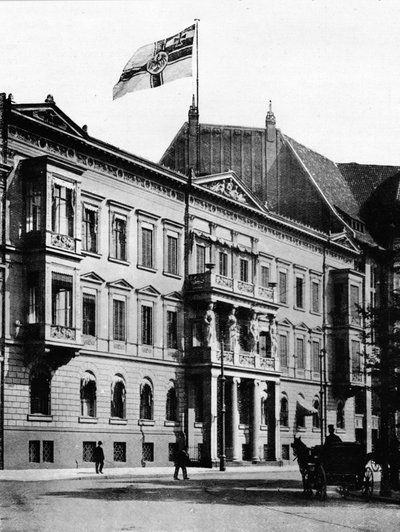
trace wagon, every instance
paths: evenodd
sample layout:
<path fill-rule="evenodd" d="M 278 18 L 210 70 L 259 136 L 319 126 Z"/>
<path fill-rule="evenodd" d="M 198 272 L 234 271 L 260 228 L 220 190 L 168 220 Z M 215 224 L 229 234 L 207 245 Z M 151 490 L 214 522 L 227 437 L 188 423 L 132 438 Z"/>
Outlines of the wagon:
<path fill-rule="evenodd" d="M 292 445 L 292 447 L 297 458 L 303 482 L 303 491 L 306 496 L 311 497 L 314 489 L 317 499 L 326 500 L 327 485 L 337 486 L 340 494 L 345 498 L 353 491 L 360 491 L 366 501 L 372 497 L 374 484 L 373 472 L 368 463 L 370 458 L 365 452 L 363 446 L 357 442 L 343 442 L 309 448 L 297 437 Z"/>

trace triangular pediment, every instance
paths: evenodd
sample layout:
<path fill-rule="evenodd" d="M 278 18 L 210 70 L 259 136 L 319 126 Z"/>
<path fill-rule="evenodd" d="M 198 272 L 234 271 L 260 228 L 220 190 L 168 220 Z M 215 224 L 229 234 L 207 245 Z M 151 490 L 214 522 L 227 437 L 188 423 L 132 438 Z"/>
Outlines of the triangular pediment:
<path fill-rule="evenodd" d="M 321 327 L 319 326 L 317 326 L 313 328 L 311 332 L 317 334 L 322 334 L 322 332 L 323 332 Z"/>
<path fill-rule="evenodd" d="M 182 298 L 183 300 L 181 293 L 174 291 L 164 296 L 164 299 L 180 302 L 182 302 Z"/>
<path fill-rule="evenodd" d="M 121 289 L 126 290 L 132 290 L 133 288 L 133 286 L 128 282 L 124 279 L 120 279 L 112 282 L 109 282 L 108 285 L 109 287 Z"/>
<path fill-rule="evenodd" d="M 341 246 L 356 252 L 360 251 L 358 247 L 348 235 L 344 230 L 343 232 L 334 234 L 330 236 L 330 241 Z"/>
<path fill-rule="evenodd" d="M 157 297 L 161 295 L 161 293 L 155 288 L 151 285 L 147 285 L 149 286 L 146 286 L 137 290 L 139 294 L 145 294 L 150 296 Z"/>
<path fill-rule="evenodd" d="M 56 129 L 61 130 L 72 135 L 82 137 L 87 137 L 87 133 L 80 127 L 76 124 L 64 113 L 57 107 L 55 103 L 46 103 L 42 104 L 32 104 L 34 105 L 24 104 L 13 106 L 13 111 L 21 115 L 34 121 L 46 124 L 46 125 Z"/>
<path fill-rule="evenodd" d="M 296 330 L 298 330 L 309 331 L 309 327 L 307 327 L 307 325 L 303 322 L 301 322 L 295 326 Z"/>
<path fill-rule="evenodd" d="M 264 211 L 268 208 L 255 197 L 249 188 L 242 182 L 234 171 L 230 170 L 223 173 L 197 177 L 193 178 L 193 183 L 201 186 L 213 192 L 236 202 L 240 204 L 260 210 Z"/>
<path fill-rule="evenodd" d="M 277 322 L 278 325 L 284 327 L 292 327 L 293 325 L 293 324 L 289 319 L 285 318 L 284 319 Z"/>
<path fill-rule="evenodd" d="M 81 280 L 98 284 L 102 284 L 106 281 L 104 279 L 94 272 L 89 272 L 81 275 Z"/>

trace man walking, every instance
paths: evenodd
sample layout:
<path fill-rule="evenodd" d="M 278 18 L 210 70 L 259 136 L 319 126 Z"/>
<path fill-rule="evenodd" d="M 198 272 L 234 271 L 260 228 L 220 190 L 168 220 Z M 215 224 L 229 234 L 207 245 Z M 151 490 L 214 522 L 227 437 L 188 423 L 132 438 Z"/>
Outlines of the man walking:
<path fill-rule="evenodd" d="M 103 474 L 104 459 L 105 459 L 101 441 L 99 441 L 97 446 L 94 451 L 94 458 L 95 464 L 96 474 L 101 473 L 99 474 Z"/>
<path fill-rule="evenodd" d="M 189 480 L 189 477 L 187 475 L 187 471 L 186 467 L 188 460 L 189 457 L 187 452 L 187 448 L 182 448 L 177 454 L 175 461 L 175 465 L 174 480 L 179 480 L 178 476 L 180 467 L 182 469 L 183 477 L 184 480 Z"/>

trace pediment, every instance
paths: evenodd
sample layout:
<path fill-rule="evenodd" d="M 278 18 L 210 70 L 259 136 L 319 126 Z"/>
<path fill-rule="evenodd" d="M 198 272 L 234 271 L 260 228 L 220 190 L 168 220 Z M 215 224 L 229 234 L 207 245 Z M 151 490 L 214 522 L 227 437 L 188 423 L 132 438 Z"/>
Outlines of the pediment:
<path fill-rule="evenodd" d="M 161 295 L 161 293 L 155 288 L 151 285 L 147 285 L 149 286 L 146 286 L 137 290 L 139 294 L 145 294 L 150 296 L 157 297 Z"/>
<path fill-rule="evenodd" d="M 108 286 L 114 288 L 125 290 L 132 290 L 133 288 L 133 286 L 128 282 L 124 279 L 121 279 L 111 282 L 108 283 Z"/>
<path fill-rule="evenodd" d="M 322 332 L 323 332 L 321 327 L 319 326 L 314 327 L 311 331 L 312 333 L 317 334 L 322 334 Z"/>
<path fill-rule="evenodd" d="M 293 325 L 293 324 L 289 319 L 285 318 L 284 319 L 277 322 L 277 325 L 284 327 L 292 327 Z"/>
<path fill-rule="evenodd" d="M 193 183 L 201 186 L 215 193 L 225 197 L 238 203 L 246 206 L 265 211 L 267 207 L 255 197 L 249 188 L 242 182 L 234 171 L 230 170 L 223 173 L 197 177 L 193 177 Z"/>
<path fill-rule="evenodd" d="M 330 241 L 353 251 L 359 252 L 359 248 L 357 246 L 344 230 L 343 232 L 331 235 L 330 240 Z"/>
<path fill-rule="evenodd" d="M 64 113 L 57 107 L 55 103 L 44 103 L 46 104 L 26 105 L 18 105 L 14 106 L 14 112 L 38 122 L 44 123 L 48 126 L 58 129 L 75 136 L 83 137 L 87 137 L 87 133 L 82 128 L 76 124 Z"/>
<path fill-rule="evenodd" d="M 296 330 L 301 330 L 309 332 L 307 331 L 309 331 L 309 327 L 303 322 L 301 322 L 295 326 Z"/>
<path fill-rule="evenodd" d="M 181 293 L 174 291 L 164 296 L 164 299 L 180 302 L 182 302 L 183 299 Z"/>
<path fill-rule="evenodd" d="M 98 284 L 102 284 L 106 281 L 104 279 L 94 272 L 89 272 L 81 275 L 81 280 Z"/>

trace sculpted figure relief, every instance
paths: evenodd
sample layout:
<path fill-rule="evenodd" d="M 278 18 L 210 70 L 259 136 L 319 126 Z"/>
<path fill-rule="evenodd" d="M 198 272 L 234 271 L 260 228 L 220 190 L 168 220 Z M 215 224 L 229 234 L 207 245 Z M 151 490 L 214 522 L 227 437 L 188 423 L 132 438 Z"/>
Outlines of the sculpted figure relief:
<path fill-rule="evenodd" d="M 253 310 L 250 318 L 249 329 L 249 335 L 250 351 L 254 353 L 257 349 L 257 345 L 259 340 L 259 326 L 257 313 Z"/>
<path fill-rule="evenodd" d="M 216 342 L 216 331 L 215 322 L 214 303 L 209 303 L 206 313 L 204 317 L 205 327 L 205 345 L 208 347 L 214 347 Z"/>
<path fill-rule="evenodd" d="M 231 313 L 229 314 L 227 322 L 228 327 L 229 341 L 229 346 L 230 350 L 234 352 L 237 350 L 238 344 L 238 333 L 239 333 L 237 324 L 236 311 L 236 307 L 232 307 Z"/>

